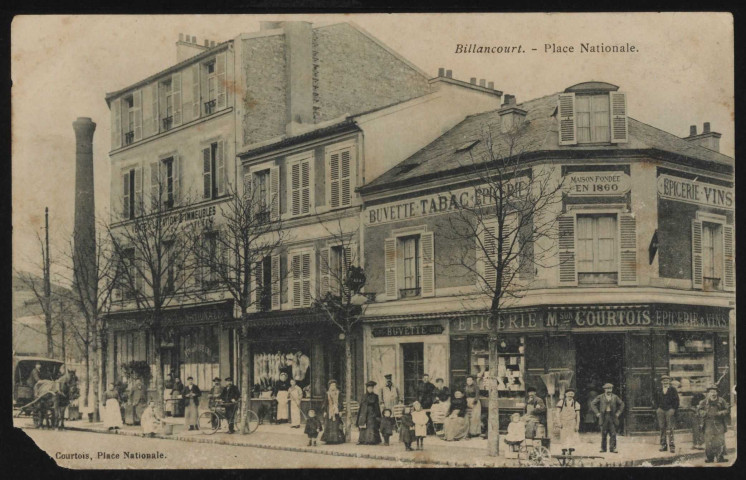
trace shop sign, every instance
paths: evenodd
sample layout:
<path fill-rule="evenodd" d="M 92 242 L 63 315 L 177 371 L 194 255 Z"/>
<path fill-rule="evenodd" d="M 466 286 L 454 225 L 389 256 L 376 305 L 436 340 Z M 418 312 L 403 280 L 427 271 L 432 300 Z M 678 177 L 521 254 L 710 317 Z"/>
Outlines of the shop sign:
<path fill-rule="evenodd" d="M 728 328 L 728 315 L 715 310 L 705 310 L 695 307 L 690 309 L 680 308 L 655 307 L 625 308 L 595 308 L 560 310 L 550 310 L 546 312 L 546 327 L 575 328 L 591 328 L 595 327 L 608 328 L 626 327 L 630 328 L 645 327 L 672 328 Z"/>
<path fill-rule="evenodd" d="M 568 174 L 565 178 L 564 188 L 569 196 L 617 196 L 627 193 L 631 187 L 631 180 L 630 176 L 623 172 L 617 171 L 606 171 L 604 172 L 580 172 Z"/>
<path fill-rule="evenodd" d="M 732 209 L 734 206 L 734 196 L 733 189 L 712 184 L 666 175 L 659 175 L 657 186 L 659 198 L 678 201 L 726 209 Z"/>
<path fill-rule="evenodd" d="M 699 309 L 693 309 L 689 310 L 683 309 L 664 309 L 655 309 L 653 320 L 656 327 L 675 328 L 684 328 L 688 327 L 705 328 L 715 328 L 726 329 L 729 325 L 729 317 L 728 313 L 716 311 L 703 311 Z"/>
<path fill-rule="evenodd" d="M 429 325 L 413 325 L 397 326 L 375 327 L 371 329 L 373 337 L 386 337 L 405 336 L 428 335 L 435 335 L 442 334 L 445 328 L 440 324 L 431 324 Z"/>
<path fill-rule="evenodd" d="M 497 326 L 499 331 L 522 331 L 539 329 L 543 327 L 543 322 L 540 313 L 536 311 L 530 312 L 520 312 L 501 314 L 499 317 Z M 481 316 L 463 317 L 451 320 L 451 332 L 455 334 L 486 333 L 493 331 L 493 323 L 490 317 L 486 315 Z"/>
<path fill-rule="evenodd" d="M 208 206 L 191 208 L 180 212 L 175 213 L 167 217 L 168 224 L 181 223 L 183 222 L 190 223 L 197 221 L 202 222 L 205 226 L 212 224 L 217 213 L 217 209 L 216 205 L 210 205 Z"/>

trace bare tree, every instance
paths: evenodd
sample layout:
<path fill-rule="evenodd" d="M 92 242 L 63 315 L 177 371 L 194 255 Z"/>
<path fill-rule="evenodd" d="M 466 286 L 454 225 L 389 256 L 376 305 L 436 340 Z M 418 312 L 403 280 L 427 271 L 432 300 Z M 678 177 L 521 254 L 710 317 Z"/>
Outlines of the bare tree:
<path fill-rule="evenodd" d="M 228 199 L 219 206 L 221 217 L 220 225 L 211 225 L 192 232 L 198 236 L 191 241 L 195 246 L 195 257 L 201 269 L 200 276 L 215 287 L 227 290 L 237 306 L 242 320 L 240 333 L 241 351 L 241 419 L 245 419 L 249 405 L 250 391 L 249 379 L 251 374 L 248 343 L 249 325 L 246 316 L 253 307 L 258 311 L 264 311 L 279 306 L 280 262 L 271 260 L 278 252 L 286 237 L 279 219 L 278 198 L 270 196 L 267 190 L 254 183 L 250 178 L 245 179 L 243 192 L 239 192 L 229 183 L 226 188 Z M 242 432 L 246 433 L 246 423 L 242 421 Z"/>
<path fill-rule="evenodd" d="M 461 202 L 447 221 L 448 225 L 443 229 L 444 235 L 451 238 L 456 249 L 447 264 L 462 268 L 469 276 L 476 277 L 481 292 L 489 298 L 488 309 L 492 327 L 489 338 L 489 369 L 491 373 L 489 388 L 488 450 L 490 455 L 499 455 L 498 356 L 498 346 L 503 310 L 523 295 L 533 282 L 537 267 L 549 267 L 558 262 L 550 250 L 557 237 L 556 208 L 561 203 L 563 185 L 553 166 L 532 167 L 526 154 L 533 146 L 526 134 L 527 123 L 521 123 L 505 131 L 498 125 L 484 125 L 480 137 L 476 139 L 462 165 L 469 180 L 470 188 L 474 193 L 473 200 Z"/>

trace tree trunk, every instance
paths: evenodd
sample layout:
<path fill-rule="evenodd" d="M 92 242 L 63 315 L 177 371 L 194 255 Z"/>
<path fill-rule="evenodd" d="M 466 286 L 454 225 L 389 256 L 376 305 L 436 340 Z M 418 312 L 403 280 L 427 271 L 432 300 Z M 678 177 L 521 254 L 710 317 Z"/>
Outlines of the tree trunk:
<path fill-rule="evenodd" d="M 499 456 L 499 404 L 497 375 L 498 369 L 498 334 L 492 331 L 489 337 L 489 365 L 490 377 L 489 394 L 488 417 L 488 454 L 491 456 Z M 497 320 L 493 321 L 494 328 L 497 328 Z"/>
<path fill-rule="evenodd" d="M 66 363 L 67 362 L 66 353 L 66 325 L 64 317 L 60 316 L 61 336 L 61 349 L 62 361 Z"/>
<path fill-rule="evenodd" d="M 94 385 L 94 405 L 93 418 L 94 422 L 98 422 L 100 419 L 100 415 L 101 395 L 104 390 L 103 383 L 104 376 L 103 343 L 103 335 L 100 329 L 97 329 L 95 343 L 96 341 L 96 367 L 94 370 L 96 377 Z"/>
<path fill-rule="evenodd" d="M 48 304 L 45 310 L 45 326 L 46 330 L 47 350 L 47 358 L 54 358 L 54 346 L 52 326 L 52 322 L 51 313 Z"/>
<path fill-rule="evenodd" d="M 240 414 L 241 424 L 241 434 L 248 434 L 248 425 L 246 421 L 249 408 L 250 394 L 250 385 L 249 381 L 250 371 L 250 363 L 248 343 L 248 325 L 242 325 L 240 332 L 241 358 L 241 383 L 240 387 L 241 397 L 241 410 Z"/>
<path fill-rule="evenodd" d="M 155 346 L 154 349 L 154 362 L 156 366 L 155 379 L 155 390 L 157 411 L 160 418 L 164 418 L 164 384 L 162 362 L 161 339 L 160 328 L 155 328 L 153 333 Z"/>
<path fill-rule="evenodd" d="M 90 354 L 91 348 L 91 344 L 89 341 L 84 351 L 85 372 L 86 372 L 85 380 L 84 385 L 83 406 L 87 408 L 89 405 L 89 400 L 91 384 L 90 377 L 91 377 Z"/>
<path fill-rule="evenodd" d="M 346 442 L 351 442 L 351 418 L 352 416 L 350 407 L 352 398 L 352 363 L 351 342 L 350 333 L 346 331 L 344 340 L 345 352 L 345 432 Z"/>

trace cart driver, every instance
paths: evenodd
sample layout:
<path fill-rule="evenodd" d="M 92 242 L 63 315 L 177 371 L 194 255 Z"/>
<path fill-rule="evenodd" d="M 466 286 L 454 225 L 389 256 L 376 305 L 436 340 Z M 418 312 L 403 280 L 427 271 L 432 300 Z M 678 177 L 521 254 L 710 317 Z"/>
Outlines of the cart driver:
<path fill-rule="evenodd" d="M 36 385 L 37 382 L 41 380 L 41 367 L 42 367 L 41 363 L 37 362 L 34 368 L 31 372 L 27 380 L 27 385 L 32 388 Z"/>

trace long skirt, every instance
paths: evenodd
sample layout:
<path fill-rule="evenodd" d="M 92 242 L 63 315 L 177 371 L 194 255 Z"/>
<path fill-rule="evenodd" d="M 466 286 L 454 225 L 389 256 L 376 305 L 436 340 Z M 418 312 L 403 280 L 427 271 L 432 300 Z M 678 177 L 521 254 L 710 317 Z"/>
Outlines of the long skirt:
<path fill-rule="evenodd" d="M 146 410 L 141 418 L 141 426 L 143 434 L 157 433 L 159 427 L 159 423 L 150 410 Z"/>
<path fill-rule="evenodd" d="M 562 446 L 569 447 L 576 447 L 579 443 L 579 434 L 575 429 L 577 424 L 574 417 L 569 419 L 562 419 L 560 422 L 560 442 Z"/>
<path fill-rule="evenodd" d="M 450 399 L 448 400 L 439 402 L 432 405 L 431 410 L 431 418 L 434 424 L 442 424 L 444 421 L 450 407 Z"/>
<path fill-rule="evenodd" d="M 111 399 L 107 399 L 103 411 L 103 419 L 104 427 L 109 428 L 117 427 L 120 428 L 123 426 L 121 413 L 119 401 L 113 398 L 109 398 Z"/>
<path fill-rule="evenodd" d="M 301 411 L 299 402 L 296 402 L 292 400 L 288 403 L 290 403 L 290 422 L 292 426 L 300 426 L 301 422 Z"/>
<path fill-rule="evenodd" d="M 164 389 L 164 398 L 163 396 L 164 404 L 164 412 L 167 414 L 173 414 L 173 406 L 174 402 L 172 401 L 171 400 L 171 395 L 172 389 Z"/>
<path fill-rule="evenodd" d="M 366 428 L 360 428 L 358 443 L 363 444 L 375 445 L 381 443 L 381 439 L 379 429 L 379 420 L 369 408 L 369 412 L 365 419 Z"/>
<path fill-rule="evenodd" d="M 338 414 L 330 419 L 328 418 L 325 420 L 324 429 L 320 440 L 328 444 L 340 444 L 345 442 L 345 435 L 342 429 L 342 422 Z"/>
<path fill-rule="evenodd" d="M 470 400 L 470 407 L 472 408 L 467 408 L 467 414 L 469 417 L 469 436 L 477 436 L 481 435 L 482 431 L 481 412 L 481 402 L 477 400 L 474 401 Z"/>
<path fill-rule="evenodd" d="M 707 419 L 705 423 L 704 429 L 705 449 L 706 459 L 715 459 L 724 455 L 725 451 L 725 426 L 719 421 Z"/>
<path fill-rule="evenodd" d="M 399 442 L 406 444 L 411 444 L 415 439 L 415 431 L 407 426 L 401 425 L 399 433 Z"/>
<path fill-rule="evenodd" d="M 276 417 L 278 421 L 288 419 L 288 391 L 284 390 L 279 390 L 277 393 L 277 417 Z"/>
<path fill-rule="evenodd" d="M 198 426 L 198 419 L 199 415 L 197 403 L 193 399 L 189 399 L 185 411 L 185 426 Z"/>
<path fill-rule="evenodd" d="M 444 424 L 444 440 L 449 441 L 459 440 L 464 438 L 468 435 L 469 429 L 469 424 L 465 417 L 453 416 L 446 418 Z"/>

